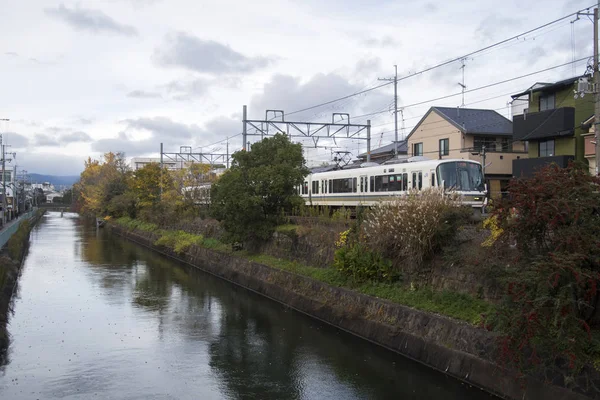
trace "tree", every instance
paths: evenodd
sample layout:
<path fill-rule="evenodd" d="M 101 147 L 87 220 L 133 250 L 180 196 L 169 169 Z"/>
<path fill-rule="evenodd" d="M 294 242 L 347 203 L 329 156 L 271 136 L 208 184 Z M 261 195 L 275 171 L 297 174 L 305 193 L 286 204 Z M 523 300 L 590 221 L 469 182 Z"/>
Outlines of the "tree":
<path fill-rule="evenodd" d="M 150 163 L 135 172 L 133 181 L 132 190 L 138 200 L 138 208 L 142 209 L 152 207 L 158 204 L 161 199 L 161 188 L 163 194 L 173 190 L 173 180 L 169 171 L 161 167 L 159 163 Z"/>
<path fill-rule="evenodd" d="M 40 188 L 35 188 L 33 194 L 34 200 L 34 204 L 38 205 L 44 203 L 46 203 L 46 197 L 42 189 Z"/>
<path fill-rule="evenodd" d="M 84 170 L 81 174 L 80 179 L 74 186 L 74 191 L 78 200 L 77 205 L 77 210 L 85 214 L 98 215 L 103 215 L 108 213 L 108 205 L 113 198 L 123 194 L 128 190 L 131 173 L 125 162 L 124 154 L 120 153 L 114 153 L 111 152 L 104 154 L 102 160 L 93 160 L 90 158 L 86 161 Z"/>
<path fill-rule="evenodd" d="M 68 189 L 64 191 L 62 198 L 62 203 L 65 204 L 71 204 L 73 196 L 72 195 L 72 189 Z"/>
<path fill-rule="evenodd" d="M 230 242 L 245 242 L 251 244 L 257 244 L 270 238 L 276 225 L 280 220 L 282 213 L 290 211 L 303 200 L 296 194 L 295 187 L 301 184 L 309 171 L 305 166 L 301 144 L 292 144 L 287 136 L 278 134 L 253 145 L 251 151 L 239 151 L 233 154 L 232 167 L 211 186 L 211 214 L 222 223 Z"/>
<path fill-rule="evenodd" d="M 600 314 L 598 308 L 600 304 L 600 178 L 589 175 L 587 169 L 572 165 L 565 169 L 552 165 L 537 172 L 533 178 L 514 180 L 509 187 L 510 197 L 502 202 L 494 215 L 501 233 L 496 243 L 513 254 L 508 267 L 510 274 L 507 285 L 505 302 L 491 321 L 503 334 L 501 338 L 501 353 L 503 360 L 522 369 L 541 368 L 547 375 L 568 374 L 577 375 L 585 365 L 594 364 L 600 359 Z M 511 251 L 507 244 L 516 242 L 516 249 Z"/>

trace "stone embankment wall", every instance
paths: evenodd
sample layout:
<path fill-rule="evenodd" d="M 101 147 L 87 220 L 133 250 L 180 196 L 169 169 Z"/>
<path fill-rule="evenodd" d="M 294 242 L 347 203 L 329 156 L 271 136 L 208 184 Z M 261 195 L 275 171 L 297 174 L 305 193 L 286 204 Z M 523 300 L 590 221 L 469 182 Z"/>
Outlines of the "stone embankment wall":
<path fill-rule="evenodd" d="M 7 331 L 8 316 L 10 309 L 10 303 L 19 274 L 20 269 L 29 241 L 29 232 L 46 211 L 40 210 L 24 216 L 20 219 L 19 224 L 12 225 L 10 230 L 6 230 L 1 233 L 3 238 L 2 243 L 3 247 L 0 252 L 0 365 L 2 364 L 9 341 L 9 337 Z M 22 224 L 23 220 L 27 220 L 30 224 Z M 11 247 L 10 252 L 6 247 L 6 243 Z M 15 238 L 16 242 L 10 242 L 11 238 Z"/>
<path fill-rule="evenodd" d="M 491 333 L 468 324 L 438 315 L 432 314 L 322 283 L 308 278 L 253 262 L 232 254 L 220 252 L 193 245 L 186 254 L 177 254 L 167 249 L 153 245 L 157 238 L 152 234 L 127 231 L 120 227 L 112 225 L 108 228 L 119 235 L 173 258 L 177 259 L 276 301 L 308 315 L 417 361 L 470 384 L 505 398 L 520 399 L 572 400 L 588 398 L 563 388 L 542 383 L 534 379 L 518 380 L 513 372 L 502 369 L 494 363 L 495 338 Z"/>

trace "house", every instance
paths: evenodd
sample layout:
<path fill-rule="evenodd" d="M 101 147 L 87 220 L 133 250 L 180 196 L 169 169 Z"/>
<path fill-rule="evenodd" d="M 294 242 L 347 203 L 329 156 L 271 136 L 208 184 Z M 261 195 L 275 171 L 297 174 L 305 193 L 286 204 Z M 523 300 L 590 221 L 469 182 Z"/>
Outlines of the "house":
<path fill-rule="evenodd" d="M 406 156 L 408 153 L 408 146 L 406 140 L 403 140 L 396 143 L 392 143 L 382 147 L 370 151 L 370 161 L 375 162 L 380 164 L 391 159 L 395 157 L 394 149 L 394 145 L 396 144 L 398 156 Z M 367 152 L 358 155 L 360 162 L 366 162 L 367 158 Z"/>
<path fill-rule="evenodd" d="M 429 158 L 448 159 L 467 159 L 481 162 L 484 167 L 485 177 L 489 192 L 492 197 L 497 197 L 506 191 L 508 183 L 512 176 L 512 160 L 528 157 L 523 142 L 513 140 L 513 131 L 512 122 L 494 110 L 444 107 L 431 107 L 407 136 L 409 156 L 424 156 Z"/>
<path fill-rule="evenodd" d="M 583 123 L 584 130 L 587 128 L 587 133 L 582 134 L 584 141 L 584 156 L 589 166 L 589 171 L 591 175 L 598 175 L 600 171 L 597 170 L 596 159 L 596 150 L 595 121 L 595 117 L 593 116 Z"/>
<path fill-rule="evenodd" d="M 513 172 L 516 177 L 529 176 L 539 167 L 550 163 L 555 163 L 562 167 L 566 167 L 571 160 L 587 162 L 584 135 L 590 129 L 583 126 L 586 121 L 594 114 L 594 104 L 591 100 L 592 95 L 583 96 L 575 95 L 574 91 L 581 78 L 586 83 L 587 77 L 579 76 L 552 83 L 537 83 L 527 90 L 512 96 L 513 100 L 525 101 L 527 106 L 521 110 L 519 115 L 513 115 L 513 124 L 514 136 L 516 140 L 526 141 L 528 145 L 528 159 L 515 160 L 513 167 Z"/>
<path fill-rule="evenodd" d="M 156 163 L 160 163 L 162 159 L 158 158 L 149 158 L 133 157 L 130 164 L 134 171 L 138 170 L 144 167 L 149 164 Z M 183 169 L 186 163 L 183 161 L 174 161 L 163 159 L 163 165 L 168 169 L 172 170 Z"/>

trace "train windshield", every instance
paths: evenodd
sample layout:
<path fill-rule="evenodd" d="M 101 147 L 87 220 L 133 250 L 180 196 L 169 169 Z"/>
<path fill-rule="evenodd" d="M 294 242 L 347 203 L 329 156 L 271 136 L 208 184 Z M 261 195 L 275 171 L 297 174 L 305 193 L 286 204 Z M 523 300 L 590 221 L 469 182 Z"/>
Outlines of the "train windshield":
<path fill-rule="evenodd" d="M 449 162 L 438 165 L 437 172 L 439 181 L 444 181 L 446 189 L 460 191 L 484 191 L 484 183 L 481 165 L 469 162 L 462 162 Z"/>

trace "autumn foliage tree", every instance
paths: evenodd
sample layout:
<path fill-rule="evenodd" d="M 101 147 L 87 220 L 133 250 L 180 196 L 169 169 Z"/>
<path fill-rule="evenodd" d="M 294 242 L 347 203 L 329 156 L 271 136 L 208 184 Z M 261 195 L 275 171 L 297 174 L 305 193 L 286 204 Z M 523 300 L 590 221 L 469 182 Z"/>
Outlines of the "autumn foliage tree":
<path fill-rule="evenodd" d="M 502 233 L 496 242 L 497 246 L 504 246 L 510 256 L 509 265 L 511 277 L 507 283 L 505 303 L 490 321 L 502 334 L 500 346 L 502 361 L 523 370 L 537 369 L 552 377 L 558 374 L 575 376 L 587 365 L 600 363 L 600 344 L 598 337 L 600 326 L 600 190 L 600 179 L 589 175 L 588 170 L 573 165 L 564 169 L 552 165 L 538 171 L 531 179 L 514 179 L 509 188 L 510 195 L 494 213 Z M 565 383 L 573 378 L 566 377 Z"/>
<path fill-rule="evenodd" d="M 81 174 L 80 179 L 74 186 L 74 193 L 77 199 L 77 207 L 79 212 L 92 215 L 106 215 L 109 211 L 109 205 L 114 198 L 123 194 L 129 189 L 129 181 L 131 177 L 129 169 L 126 164 L 123 154 L 110 152 L 103 155 L 102 160 L 94 160 L 90 158 L 86 161 L 84 170 Z"/>

